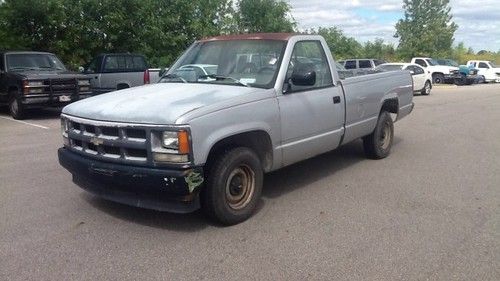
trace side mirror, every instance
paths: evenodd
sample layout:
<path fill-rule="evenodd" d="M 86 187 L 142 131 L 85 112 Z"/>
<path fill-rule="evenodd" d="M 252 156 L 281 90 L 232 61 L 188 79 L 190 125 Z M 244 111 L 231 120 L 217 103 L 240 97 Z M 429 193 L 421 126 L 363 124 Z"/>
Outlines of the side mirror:
<path fill-rule="evenodd" d="M 298 69 L 292 73 L 292 75 L 291 79 L 293 84 L 299 86 L 313 86 L 316 82 L 316 72 L 311 68 L 303 67 L 299 67 L 299 69 Z"/>
<path fill-rule="evenodd" d="M 85 71 L 84 67 L 83 66 L 79 66 L 78 69 L 78 70 L 80 73 L 84 73 Z"/>

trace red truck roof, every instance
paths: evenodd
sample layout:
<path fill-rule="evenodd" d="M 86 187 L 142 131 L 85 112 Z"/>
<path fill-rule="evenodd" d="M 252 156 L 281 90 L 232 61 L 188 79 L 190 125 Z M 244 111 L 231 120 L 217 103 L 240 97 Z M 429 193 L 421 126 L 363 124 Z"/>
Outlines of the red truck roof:
<path fill-rule="evenodd" d="M 251 34 L 245 34 L 225 35 L 205 38 L 200 40 L 201 42 L 214 41 L 237 40 L 270 40 L 287 41 L 293 36 L 298 34 L 295 33 L 255 33 Z"/>

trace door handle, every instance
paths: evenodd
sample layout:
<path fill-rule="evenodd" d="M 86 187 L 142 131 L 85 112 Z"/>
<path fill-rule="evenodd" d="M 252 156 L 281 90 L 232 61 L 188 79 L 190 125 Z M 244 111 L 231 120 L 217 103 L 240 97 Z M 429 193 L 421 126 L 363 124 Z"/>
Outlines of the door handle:
<path fill-rule="evenodd" d="M 340 103 L 341 101 L 340 96 L 334 96 L 333 99 L 333 103 L 336 104 Z"/>

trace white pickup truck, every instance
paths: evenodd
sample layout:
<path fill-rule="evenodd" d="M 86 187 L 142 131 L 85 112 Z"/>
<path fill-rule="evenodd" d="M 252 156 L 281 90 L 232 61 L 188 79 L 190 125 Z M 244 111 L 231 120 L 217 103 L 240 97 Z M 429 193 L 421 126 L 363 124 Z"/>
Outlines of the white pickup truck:
<path fill-rule="evenodd" d="M 329 151 L 362 137 L 365 151 L 369 158 L 380 159 L 389 156 L 394 136 L 393 121 L 407 116 L 413 109 L 413 84 L 409 71 L 384 72 L 340 79 L 332 54 L 323 38 L 316 35 L 276 34 L 245 34 L 209 38 L 195 42 L 177 61 L 159 83 L 113 92 L 77 102 L 64 108 L 62 114 L 62 131 L 64 146 L 58 150 L 60 164 L 71 173 L 76 184 L 92 193 L 107 199 L 135 206 L 173 212 L 191 212 L 201 207 L 212 218 L 224 224 L 234 224 L 245 220 L 254 212 L 262 190 L 264 174 Z"/>
<path fill-rule="evenodd" d="M 500 67 L 495 65 L 490 61 L 468 61 L 466 66 L 471 66 L 479 70 L 478 73 L 479 76 L 483 76 L 485 82 L 493 82 L 500 83 Z"/>
<path fill-rule="evenodd" d="M 411 60 L 411 64 L 417 64 L 423 67 L 427 71 L 431 74 L 433 80 L 432 83 L 437 84 L 445 83 L 447 81 L 452 81 L 455 79 L 454 75 L 454 71 L 458 71 L 460 69 L 457 67 L 439 65 L 439 63 L 432 58 L 424 57 L 416 57 Z"/>

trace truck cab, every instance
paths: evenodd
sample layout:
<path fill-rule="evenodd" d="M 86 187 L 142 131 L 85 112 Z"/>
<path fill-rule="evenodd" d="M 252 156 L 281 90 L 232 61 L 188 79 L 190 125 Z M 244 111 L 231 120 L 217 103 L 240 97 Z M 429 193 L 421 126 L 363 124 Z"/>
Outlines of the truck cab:
<path fill-rule="evenodd" d="M 82 73 L 86 74 L 90 79 L 94 94 L 100 94 L 133 87 L 151 83 L 156 83 L 159 79 L 159 75 L 160 69 L 148 69 L 148 65 L 146 59 L 143 55 L 126 53 L 110 53 L 108 54 L 101 54 L 97 56 L 86 65 L 80 69 Z"/>

